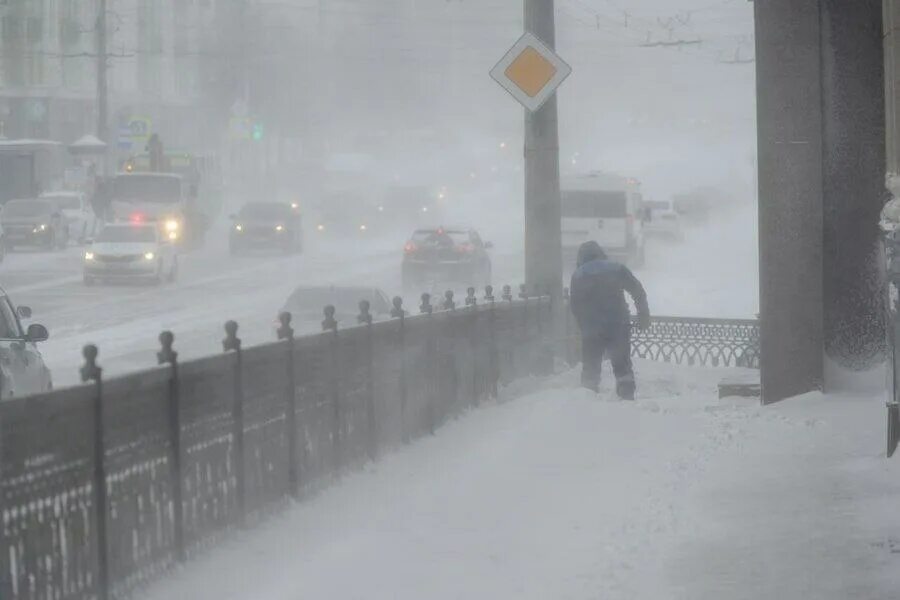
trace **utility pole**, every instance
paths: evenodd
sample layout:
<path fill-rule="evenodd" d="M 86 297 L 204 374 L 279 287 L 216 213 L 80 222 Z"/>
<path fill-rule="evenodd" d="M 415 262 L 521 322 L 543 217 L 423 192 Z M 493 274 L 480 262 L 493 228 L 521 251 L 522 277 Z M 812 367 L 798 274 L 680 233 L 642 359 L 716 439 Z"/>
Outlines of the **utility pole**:
<path fill-rule="evenodd" d="M 101 141 L 108 142 L 108 74 L 107 51 L 107 0 L 98 0 L 98 11 L 96 25 L 97 83 L 97 105 L 98 109 L 97 136 Z"/>
<path fill-rule="evenodd" d="M 526 285 L 530 295 L 537 289 L 543 294 L 549 291 L 557 308 L 562 306 L 562 277 L 561 212 L 557 100 L 555 92 L 538 111 L 532 112 L 525 109 L 525 257 Z M 554 0 L 525 0 L 525 29 L 536 36 L 551 49 L 555 50 Z"/>

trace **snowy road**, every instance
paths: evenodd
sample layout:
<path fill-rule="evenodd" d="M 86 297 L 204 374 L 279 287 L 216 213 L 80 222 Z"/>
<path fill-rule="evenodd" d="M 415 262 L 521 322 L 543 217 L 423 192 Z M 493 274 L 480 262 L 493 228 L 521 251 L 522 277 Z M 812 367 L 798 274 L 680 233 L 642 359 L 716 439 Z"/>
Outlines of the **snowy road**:
<path fill-rule="evenodd" d="M 35 320 L 48 326 L 52 338 L 40 347 L 59 387 L 77 382 L 83 344 L 97 343 L 107 376 L 154 365 L 158 332 L 168 328 L 175 332 L 182 359 L 219 351 L 225 320 L 236 319 L 241 325 L 240 335 L 248 345 L 273 339 L 273 319 L 292 289 L 300 285 L 337 284 L 381 287 L 389 295 L 401 294 L 399 275 L 400 250 L 406 232 L 365 244 L 317 245 L 313 242 L 302 256 L 259 255 L 233 259 L 227 254 L 225 221 L 211 232 L 203 249 L 182 256 L 179 282 L 161 287 L 120 285 L 85 287 L 81 281 L 81 249 L 73 247 L 62 253 L 18 252 L 10 255 L 0 269 L 0 282 L 16 303 L 32 306 Z M 650 244 L 648 265 L 637 273 L 647 287 L 654 314 L 726 317 L 752 317 L 757 307 L 755 241 L 752 212 L 744 210 L 705 230 L 689 231 L 685 244 Z M 521 235 L 494 222 L 485 229 L 497 246 L 493 252 L 495 286 L 522 282 Z M 415 310 L 419 295 L 406 293 L 407 307 Z M 317 329 L 318 321 L 297 326 L 298 331 Z M 709 253 L 709 247 L 723 250 Z"/>
<path fill-rule="evenodd" d="M 896 598 L 900 575 L 892 549 L 899 543 L 900 519 L 891 508 L 900 493 L 899 465 L 884 460 L 880 430 L 883 405 L 878 399 L 810 396 L 765 409 L 750 403 L 720 402 L 714 394 L 721 372 L 641 363 L 637 366 L 643 386 L 637 403 L 611 402 L 574 388 L 575 373 L 519 385 L 525 397 L 477 410 L 363 471 L 252 531 L 239 532 L 216 549 L 149 590 L 141 600 L 188 598 L 196 600 L 294 600 L 329 597 L 336 600 L 489 599 L 497 598 L 546 599 L 748 600 L 757 598 L 878 599 Z"/>

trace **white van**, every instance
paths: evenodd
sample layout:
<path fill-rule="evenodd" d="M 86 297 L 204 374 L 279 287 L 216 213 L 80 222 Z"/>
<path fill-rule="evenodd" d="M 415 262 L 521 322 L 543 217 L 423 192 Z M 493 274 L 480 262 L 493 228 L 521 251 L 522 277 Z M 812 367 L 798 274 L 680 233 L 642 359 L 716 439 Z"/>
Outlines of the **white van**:
<path fill-rule="evenodd" d="M 564 258 L 567 266 L 573 265 L 579 246 L 588 241 L 596 241 L 612 259 L 632 267 L 641 267 L 645 259 L 644 237 L 642 226 L 644 211 L 639 182 L 634 179 L 596 172 L 586 175 L 567 177 L 562 180 L 561 190 L 562 242 Z"/>

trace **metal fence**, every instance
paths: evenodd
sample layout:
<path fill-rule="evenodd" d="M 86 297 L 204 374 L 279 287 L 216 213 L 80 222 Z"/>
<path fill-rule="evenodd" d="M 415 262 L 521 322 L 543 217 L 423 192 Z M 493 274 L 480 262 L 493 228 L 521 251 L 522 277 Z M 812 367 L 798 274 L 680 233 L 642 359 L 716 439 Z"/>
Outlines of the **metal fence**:
<path fill-rule="evenodd" d="M 339 329 L 331 307 L 325 309 L 322 333 L 295 338 L 289 315 L 282 315 L 276 343 L 242 349 L 237 323 L 227 323 L 222 354 L 179 363 L 171 332 L 161 334 L 158 368 L 104 381 L 94 347 L 85 347 L 84 386 L 0 403 L 0 600 L 54 600 L 119 598 L 209 546 L 233 528 L 256 521 L 288 499 L 312 494 L 342 473 L 395 446 L 433 431 L 450 417 L 496 394 L 499 386 L 525 375 L 549 373 L 559 339 L 552 335 L 552 307 L 548 297 L 529 297 L 521 287 L 516 300 L 507 285 L 496 300 L 490 287 L 479 301 L 472 287 L 459 307 L 450 292 L 434 306 L 426 293 L 416 316 L 409 316 L 397 298 L 391 320 L 374 323 L 364 302 L 356 326 Z M 649 331 L 633 333 L 634 356 L 685 364 L 758 367 L 758 322 L 656 317 Z M 574 321 L 566 310 L 565 353 L 573 365 L 579 356 Z"/>
<path fill-rule="evenodd" d="M 473 291 L 459 308 L 450 295 L 435 308 L 425 296 L 418 317 L 407 316 L 397 298 L 392 320 L 373 323 L 364 304 L 356 327 L 338 329 L 332 309 L 326 311 L 322 333 L 294 338 L 289 316 L 283 315 L 277 343 L 242 349 L 236 323 L 227 323 L 223 354 L 179 364 L 171 333 L 162 333 L 158 368 L 103 381 L 95 347 L 85 348 L 84 386 L 0 403 L 0 508 L 3 520 L 0 532 L 0 598 L 19 600 L 119 598 L 213 543 L 233 527 L 257 520 L 290 498 L 310 494 L 340 474 L 394 446 L 430 432 L 452 416 L 495 394 L 500 384 L 545 368 L 552 310 L 548 298 L 513 299 L 507 287 L 503 298 L 476 300 Z"/>
<path fill-rule="evenodd" d="M 633 322 L 631 336 L 632 357 L 691 366 L 736 367 L 759 369 L 760 351 L 760 330 L 758 320 L 718 319 L 661 316 L 653 317 L 649 329 L 642 331 Z M 580 337 L 572 312 L 566 310 L 566 356 L 570 365 L 580 361 Z M 567 306 L 569 298 L 566 293 L 565 298 Z"/>

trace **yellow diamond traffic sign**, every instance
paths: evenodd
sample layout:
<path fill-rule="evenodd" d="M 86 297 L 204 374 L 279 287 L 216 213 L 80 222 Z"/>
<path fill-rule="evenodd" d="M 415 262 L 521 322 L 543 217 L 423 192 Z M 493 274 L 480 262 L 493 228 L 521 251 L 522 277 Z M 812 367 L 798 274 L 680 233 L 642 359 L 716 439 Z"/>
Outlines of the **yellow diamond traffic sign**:
<path fill-rule="evenodd" d="M 536 111 L 549 99 L 563 81 L 568 77 L 572 70 L 557 54 L 531 33 L 525 33 L 490 72 L 491 77 L 529 110 Z"/>

